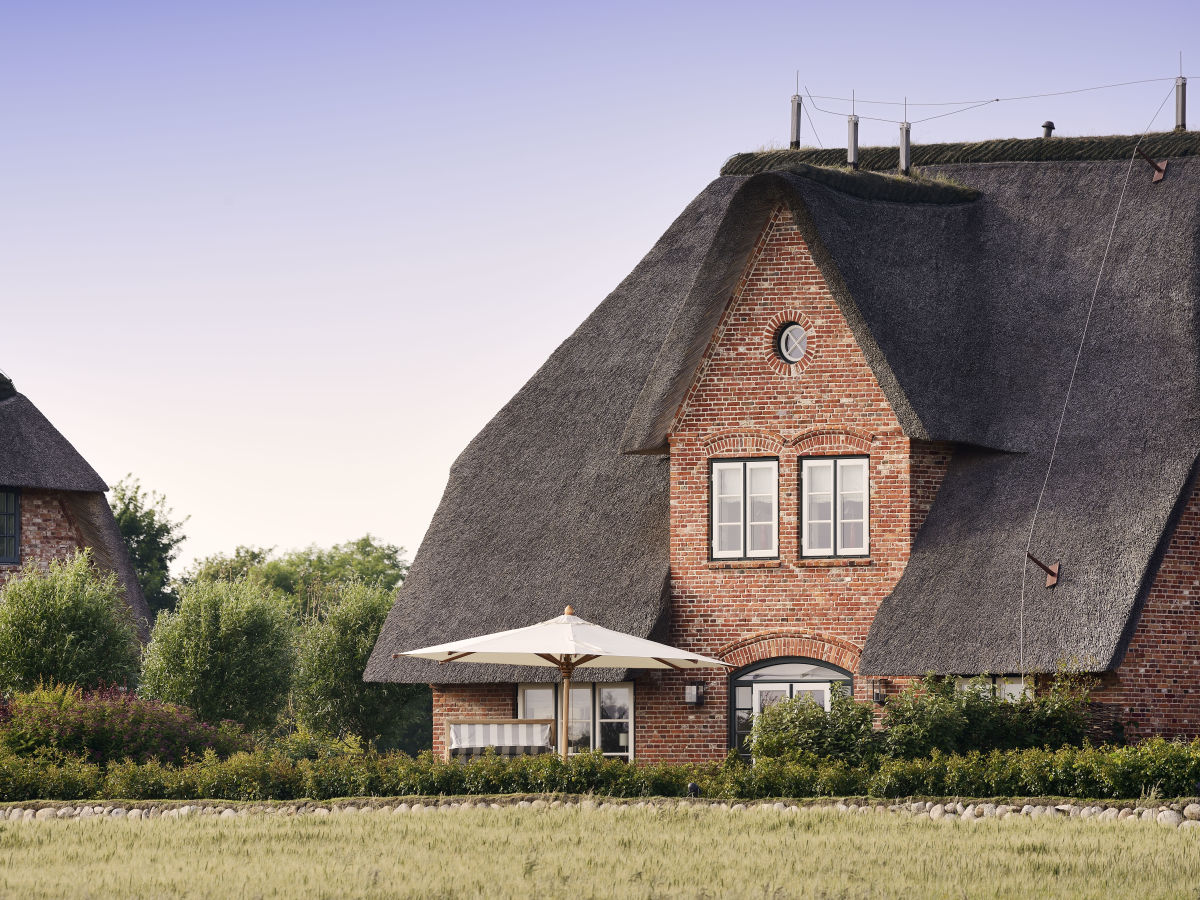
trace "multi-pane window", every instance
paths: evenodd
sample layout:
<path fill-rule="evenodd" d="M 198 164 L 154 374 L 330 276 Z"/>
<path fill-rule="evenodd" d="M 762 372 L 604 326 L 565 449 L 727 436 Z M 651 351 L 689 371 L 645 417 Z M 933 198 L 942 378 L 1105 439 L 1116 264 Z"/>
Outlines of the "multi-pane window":
<path fill-rule="evenodd" d="M 20 518 L 19 505 L 19 493 L 14 489 L 0 488 L 0 563 L 7 564 L 16 564 L 20 562 L 19 535 Z"/>
<path fill-rule="evenodd" d="M 801 467 L 801 543 L 803 556 L 866 556 L 869 551 L 869 460 L 865 457 L 829 457 L 803 459 Z"/>
<path fill-rule="evenodd" d="M 768 558 L 778 556 L 778 459 L 754 459 L 750 460 L 714 460 L 711 464 L 711 554 L 714 559 L 741 558 Z"/>
<path fill-rule="evenodd" d="M 852 685 L 850 672 L 817 660 L 798 658 L 777 658 L 763 661 L 739 671 L 730 678 L 730 745 L 744 755 L 748 755 L 747 742 L 751 733 L 755 716 L 774 703 L 784 700 L 802 697 L 827 710 L 831 707 L 832 692 L 839 689 L 850 694 Z"/>
<path fill-rule="evenodd" d="M 568 731 L 569 753 L 574 754 L 582 751 L 599 750 L 606 756 L 629 759 L 633 757 L 633 684 L 595 684 L 579 683 L 572 685 Z M 561 699 L 561 685 L 538 685 L 520 685 L 518 689 L 518 717 L 526 719 L 553 719 L 558 722 L 558 704 Z"/>

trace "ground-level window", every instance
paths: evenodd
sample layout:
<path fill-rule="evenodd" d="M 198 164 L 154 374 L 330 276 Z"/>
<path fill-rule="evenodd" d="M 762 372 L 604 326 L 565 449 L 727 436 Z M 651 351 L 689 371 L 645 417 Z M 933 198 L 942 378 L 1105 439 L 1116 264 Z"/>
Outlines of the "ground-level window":
<path fill-rule="evenodd" d="M 711 501 L 711 555 L 713 559 L 768 558 L 778 557 L 778 459 L 714 460 L 710 461 Z"/>
<path fill-rule="evenodd" d="M 982 676 L 982 682 L 990 685 L 994 695 L 1002 699 L 1013 701 L 1018 700 L 1024 695 L 1027 689 L 1032 690 L 1032 685 L 1018 675 L 1012 676 Z M 979 683 L 976 678 L 959 677 L 955 679 L 956 688 L 960 690 L 966 690 L 974 684 Z"/>
<path fill-rule="evenodd" d="M 775 702 L 796 697 L 805 697 L 826 709 L 830 708 L 831 695 L 836 686 L 848 693 L 852 691 L 852 676 L 850 672 L 822 661 L 798 657 L 783 657 L 764 660 L 734 672 L 730 677 L 730 746 L 747 755 L 747 742 L 752 728 L 754 716 Z"/>
<path fill-rule="evenodd" d="M 20 562 L 19 528 L 20 526 L 19 493 L 16 489 L 0 488 L 0 563 L 7 564 L 16 564 Z"/>
<path fill-rule="evenodd" d="M 606 684 L 572 683 L 568 733 L 569 753 L 598 749 L 605 755 L 629 760 L 633 759 L 633 702 L 634 692 L 632 683 Z M 522 684 L 517 687 L 517 718 L 537 719 L 544 718 L 558 720 L 562 693 L 561 684 Z"/>

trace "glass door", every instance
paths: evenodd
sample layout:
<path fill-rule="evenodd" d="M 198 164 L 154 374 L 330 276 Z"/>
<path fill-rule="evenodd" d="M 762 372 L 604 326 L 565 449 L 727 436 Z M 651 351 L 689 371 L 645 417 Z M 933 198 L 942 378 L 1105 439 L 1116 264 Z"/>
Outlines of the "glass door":
<path fill-rule="evenodd" d="M 791 685 L 787 684 L 767 683 L 754 683 L 753 688 L 753 714 L 757 715 L 770 706 L 783 700 L 789 699 Z"/>
<path fill-rule="evenodd" d="M 831 695 L 829 683 L 821 683 L 805 682 L 791 685 L 793 698 L 800 697 L 805 697 L 826 710 L 830 710 Z"/>

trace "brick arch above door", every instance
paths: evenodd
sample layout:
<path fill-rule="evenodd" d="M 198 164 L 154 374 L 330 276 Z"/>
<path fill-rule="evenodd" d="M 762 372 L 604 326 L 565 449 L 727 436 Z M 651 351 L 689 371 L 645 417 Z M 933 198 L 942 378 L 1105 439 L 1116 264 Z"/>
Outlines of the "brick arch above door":
<path fill-rule="evenodd" d="M 716 651 L 716 656 L 738 669 L 762 660 L 780 657 L 802 657 L 827 662 L 853 673 L 857 672 L 861 648 L 844 639 L 818 633 L 784 630 L 758 633 L 732 642 Z"/>

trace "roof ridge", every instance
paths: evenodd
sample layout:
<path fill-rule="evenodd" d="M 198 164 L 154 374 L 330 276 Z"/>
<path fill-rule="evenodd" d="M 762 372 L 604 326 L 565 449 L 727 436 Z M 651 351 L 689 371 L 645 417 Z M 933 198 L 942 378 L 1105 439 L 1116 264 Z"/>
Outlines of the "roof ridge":
<path fill-rule="evenodd" d="M 1105 136 L 994 139 L 986 141 L 919 144 L 912 144 L 912 162 L 913 166 L 999 162 L 1088 161 L 1129 158 L 1139 140 L 1138 134 Z M 747 175 L 792 168 L 798 165 L 847 167 L 845 147 L 839 148 L 787 150 L 768 150 L 734 154 L 721 168 L 721 175 Z M 1140 145 L 1147 154 L 1156 157 L 1200 156 L 1200 132 L 1173 131 L 1146 134 Z M 859 170 L 878 172 L 897 169 L 899 149 L 895 146 L 861 148 Z"/>

